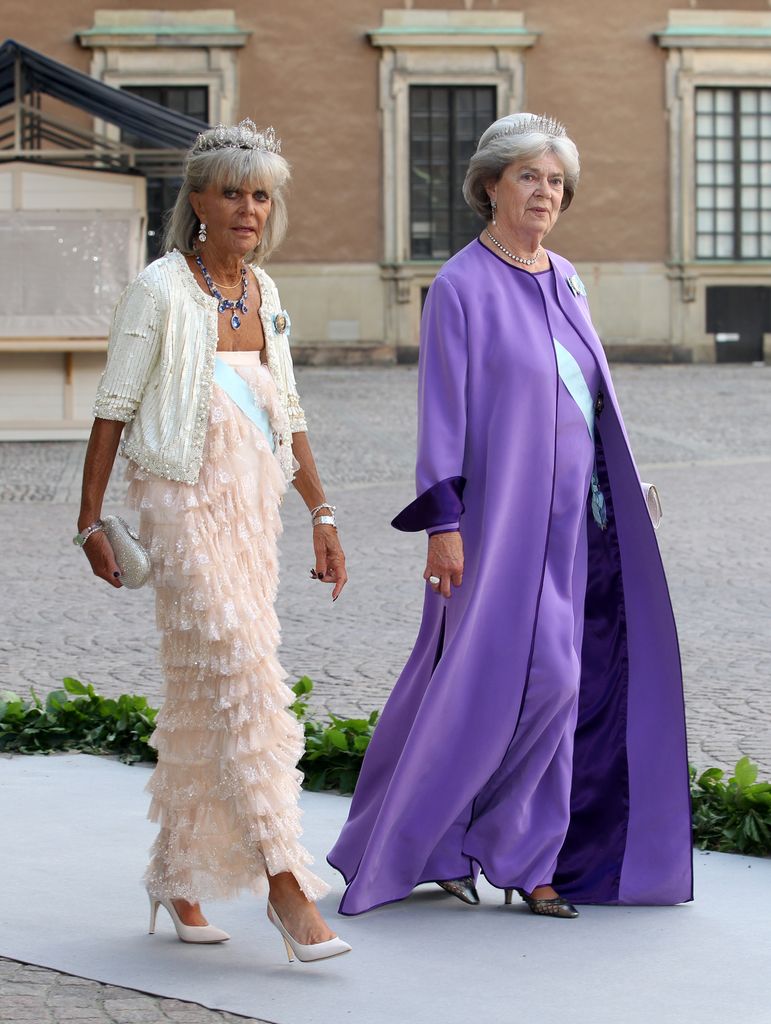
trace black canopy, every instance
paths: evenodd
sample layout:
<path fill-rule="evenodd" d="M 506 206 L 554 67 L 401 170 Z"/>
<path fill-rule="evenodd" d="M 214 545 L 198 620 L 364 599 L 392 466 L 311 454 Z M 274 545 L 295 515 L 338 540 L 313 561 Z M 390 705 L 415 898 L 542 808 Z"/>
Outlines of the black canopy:
<path fill-rule="evenodd" d="M 12 40 L 8 40 L 0 46 L 0 108 L 35 92 L 47 94 L 109 122 L 164 149 L 188 148 L 198 134 L 209 126 L 194 118 L 174 112 L 161 105 L 105 84 L 82 72 L 73 69 Z M 17 61 L 21 71 L 21 95 L 16 95 Z"/>

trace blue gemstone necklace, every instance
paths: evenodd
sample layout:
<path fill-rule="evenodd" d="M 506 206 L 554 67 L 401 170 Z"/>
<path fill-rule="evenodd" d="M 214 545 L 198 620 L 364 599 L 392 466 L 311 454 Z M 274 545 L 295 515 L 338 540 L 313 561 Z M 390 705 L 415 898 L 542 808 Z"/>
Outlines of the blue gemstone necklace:
<path fill-rule="evenodd" d="M 241 318 L 235 310 L 240 310 L 243 315 L 247 315 L 248 309 L 246 304 L 248 288 L 246 267 L 241 267 L 242 293 L 241 297 L 236 301 L 225 299 L 217 288 L 212 278 L 200 257 L 196 255 L 195 259 L 210 293 L 218 302 L 218 310 L 220 314 L 233 310 L 230 320 L 231 326 L 237 330 L 241 325 Z"/>

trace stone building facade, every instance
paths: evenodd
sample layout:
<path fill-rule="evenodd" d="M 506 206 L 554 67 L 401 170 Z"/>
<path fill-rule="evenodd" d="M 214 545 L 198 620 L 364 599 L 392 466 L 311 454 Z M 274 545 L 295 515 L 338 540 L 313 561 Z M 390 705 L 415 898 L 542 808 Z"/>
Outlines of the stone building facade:
<path fill-rule="evenodd" d="M 582 154 L 582 178 L 575 201 L 552 234 L 550 244 L 576 264 L 589 290 L 595 321 L 612 358 L 671 361 L 758 360 L 770 355 L 771 318 L 771 12 L 766 0 L 639 0 L 634 5 L 568 0 L 408 0 L 388 6 L 375 0 L 266 0 L 258 5 L 237 0 L 227 9 L 205 9 L 185 0 L 168 0 L 163 10 L 131 8 L 124 0 L 96 9 L 82 0 L 62 0 L 35 24 L 23 0 L 4 0 L 3 34 L 117 88 L 128 89 L 207 121 L 234 121 L 246 116 L 276 127 L 293 170 L 289 237 L 270 267 L 292 316 L 294 345 L 299 361 L 415 359 L 422 298 L 440 264 L 479 230 L 458 199 L 463 166 L 482 128 L 496 116 L 522 109 L 552 114 L 566 123 Z M 174 195 L 173 173 L 148 178 L 149 246 L 157 244 L 159 217 Z"/>

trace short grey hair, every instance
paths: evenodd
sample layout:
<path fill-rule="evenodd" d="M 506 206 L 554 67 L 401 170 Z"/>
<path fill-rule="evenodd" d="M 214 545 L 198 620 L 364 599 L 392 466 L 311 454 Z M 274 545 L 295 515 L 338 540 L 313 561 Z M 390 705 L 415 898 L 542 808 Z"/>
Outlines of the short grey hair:
<path fill-rule="evenodd" d="M 561 210 L 567 209 L 574 197 L 580 174 L 580 165 L 577 147 L 567 135 L 552 135 L 540 130 L 527 131 L 526 122 L 532 119 L 536 121 L 536 125 L 544 119 L 532 114 L 521 112 L 502 117 L 489 126 L 481 136 L 476 151 L 470 160 L 463 187 L 463 196 L 470 208 L 486 222 L 492 219 L 491 203 L 485 187 L 499 181 L 506 167 L 513 163 L 541 156 L 547 153 L 553 154 L 562 164 L 564 171 L 564 186 Z"/>
<path fill-rule="evenodd" d="M 286 235 L 288 220 L 285 191 L 290 179 L 290 166 L 279 153 L 263 148 L 242 148 L 231 146 L 202 149 L 200 141 L 187 153 L 184 168 L 184 178 L 174 206 L 168 217 L 164 234 L 163 247 L 165 252 L 177 249 L 184 253 L 192 253 L 200 225 L 190 202 L 190 193 L 203 191 L 212 184 L 223 187 L 239 187 L 245 184 L 252 190 L 263 189 L 272 199 L 271 209 L 259 244 L 244 257 L 246 262 L 262 264 L 281 243 Z M 204 141 L 214 134 L 215 128 L 203 133 Z"/>

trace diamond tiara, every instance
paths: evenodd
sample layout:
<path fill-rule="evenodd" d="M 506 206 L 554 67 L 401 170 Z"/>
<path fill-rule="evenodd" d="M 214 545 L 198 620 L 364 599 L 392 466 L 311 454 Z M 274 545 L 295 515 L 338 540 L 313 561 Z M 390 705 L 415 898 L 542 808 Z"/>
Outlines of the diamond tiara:
<path fill-rule="evenodd" d="M 531 116 L 505 126 L 486 141 L 491 142 L 501 137 L 522 134 L 541 134 L 557 138 L 567 137 L 567 130 L 564 124 L 553 118 L 546 115 L 531 115 Z"/>
<path fill-rule="evenodd" d="M 277 154 L 281 153 L 281 141 L 276 136 L 275 129 L 271 126 L 262 131 L 258 129 L 254 122 L 248 118 L 241 121 L 238 125 L 228 126 L 221 124 L 198 135 L 192 149 L 192 153 L 197 153 L 228 148 L 263 150 Z"/>

